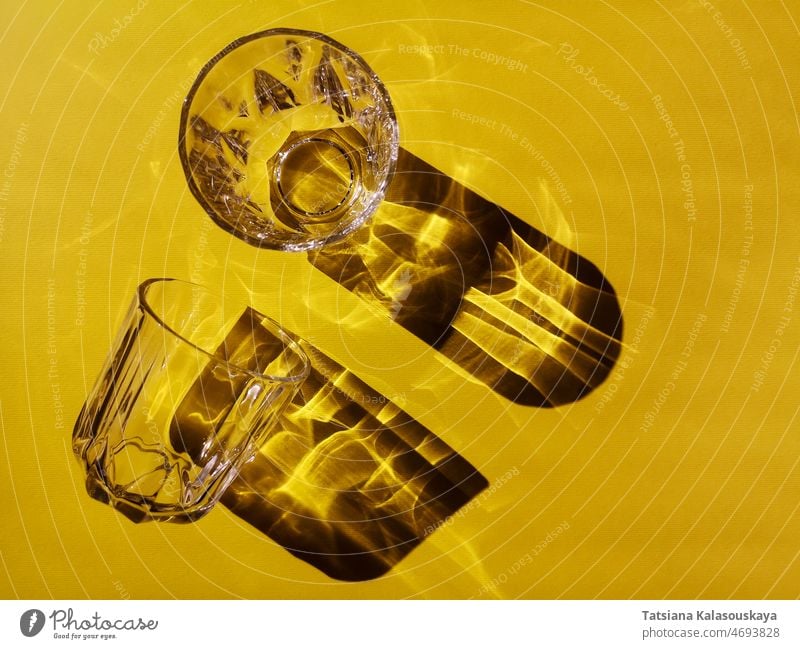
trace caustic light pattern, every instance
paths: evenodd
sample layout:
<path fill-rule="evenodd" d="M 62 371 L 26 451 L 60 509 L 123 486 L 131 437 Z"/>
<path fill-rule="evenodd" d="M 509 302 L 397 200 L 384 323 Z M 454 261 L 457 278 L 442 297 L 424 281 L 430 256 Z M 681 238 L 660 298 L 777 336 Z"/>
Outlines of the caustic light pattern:
<path fill-rule="evenodd" d="M 609 375 L 621 350 L 622 314 L 612 285 L 592 263 L 462 185 L 402 148 L 395 175 L 386 197 L 369 225 L 348 239 L 308 255 L 316 267 L 360 297 L 385 311 L 399 324 L 444 354 L 471 376 L 517 404 L 541 407 L 559 406 L 579 399 L 595 388 Z"/>
<path fill-rule="evenodd" d="M 487 481 L 478 471 L 426 428 L 309 343 L 302 345 L 311 362 L 311 373 L 252 461 L 244 465 L 236 479 L 221 498 L 223 504 L 291 552 L 334 578 L 353 581 L 374 578 L 386 572 L 450 516 L 487 486 Z M 213 417 L 206 421 L 196 413 L 216 410 L 207 404 L 216 397 L 203 375 L 192 385 L 176 415 L 176 426 L 172 427 L 173 444 L 187 451 L 194 461 L 201 460 L 204 442 L 215 425 Z M 253 315 L 249 309 L 232 329 L 220 350 L 240 348 L 242 338 L 254 338 L 257 346 L 260 329 L 252 327 Z"/>

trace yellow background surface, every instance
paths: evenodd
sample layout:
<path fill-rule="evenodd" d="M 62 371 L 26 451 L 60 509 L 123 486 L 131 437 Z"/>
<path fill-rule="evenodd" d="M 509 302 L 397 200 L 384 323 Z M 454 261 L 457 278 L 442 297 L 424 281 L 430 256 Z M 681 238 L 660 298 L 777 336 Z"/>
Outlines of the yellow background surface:
<path fill-rule="evenodd" d="M 800 338 L 800 235 L 797 222 L 800 64 L 798 2 L 514 2 L 139 2 L 110 3 L 5 2 L 0 9 L 0 117 L 0 189 L 2 302 L 0 595 L 9 598 L 256 598 L 505 597 L 550 598 L 794 598 L 800 595 L 800 494 L 797 357 Z M 619 294 L 625 318 L 625 350 L 611 378 L 581 402 L 550 410 L 517 407 L 461 375 L 421 341 L 371 310 L 309 265 L 304 255 L 257 250 L 216 228 L 189 193 L 176 151 L 180 103 L 202 65 L 233 39 L 274 26 L 322 31 L 363 55 L 385 83 L 398 113 L 402 146 L 576 250 L 600 268 Z M 484 473 L 492 486 L 382 578 L 361 584 L 338 583 L 290 554 L 220 506 L 195 525 L 134 524 L 87 496 L 70 444 L 71 427 L 110 346 L 111 336 L 141 279 L 162 276 L 194 279 L 227 292 L 248 292 L 254 305 L 315 342 L 385 395 L 402 395 L 407 410 Z M 592 76 L 624 101 L 610 102 Z M 565 188 L 559 193 L 543 159 Z"/>

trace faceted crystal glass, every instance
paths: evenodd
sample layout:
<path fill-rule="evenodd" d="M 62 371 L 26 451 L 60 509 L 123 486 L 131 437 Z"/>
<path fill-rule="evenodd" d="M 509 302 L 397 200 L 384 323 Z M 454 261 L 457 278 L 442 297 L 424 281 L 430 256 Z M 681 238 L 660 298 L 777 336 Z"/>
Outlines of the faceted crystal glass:
<path fill-rule="evenodd" d="M 199 518 L 215 504 L 245 462 L 249 461 L 274 427 L 285 405 L 292 399 L 309 370 L 308 359 L 297 343 L 274 322 L 246 305 L 220 297 L 195 284 L 170 279 L 152 279 L 140 285 L 104 367 L 77 420 L 73 435 L 73 449 L 87 471 L 86 489 L 92 497 L 108 503 L 136 522 L 147 520 L 186 522 Z"/>
<path fill-rule="evenodd" d="M 393 172 L 398 152 L 398 128 L 391 102 L 381 81 L 359 55 L 324 35 L 308 31 L 276 29 L 243 37 L 227 46 L 203 68 L 183 104 L 178 148 L 191 192 L 217 224 L 243 240 L 260 247 L 291 251 L 309 250 L 344 237 L 364 224 L 381 202 Z"/>

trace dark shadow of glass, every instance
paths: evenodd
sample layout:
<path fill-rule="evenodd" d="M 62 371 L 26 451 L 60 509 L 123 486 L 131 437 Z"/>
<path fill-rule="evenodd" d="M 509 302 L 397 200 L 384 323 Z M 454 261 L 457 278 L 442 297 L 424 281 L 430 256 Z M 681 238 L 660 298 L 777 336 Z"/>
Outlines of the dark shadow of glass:
<path fill-rule="evenodd" d="M 485 478 L 455 451 L 384 396 L 374 390 L 310 344 L 301 343 L 311 362 L 310 376 L 252 460 L 245 466 L 220 500 L 226 507 L 292 553 L 337 580 L 358 581 L 376 578 L 390 569 L 447 519 L 488 486 Z M 205 452 L 201 441 L 209 439 L 209 428 L 222 428 L 244 388 L 218 376 L 210 368 L 201 373 L 177 409 L 171 428 L 172 445 L 195 459 Z M 260 315 L 248 308 L 221 344 L 216 354 L 254 371 L 253 360 L 236 356 L 244 337 L 265 335 L 252 321 Z M 266 349 L 276 341 L 257 339 L 245 347 Z"/>
<path fill-rule="evenodd" d="M 497 393 L 518 404 L 537 407 L 552 407 L 574 402 L 592 391 L 609 375 L 621 351 L 622 311 L 612 286 L 594 264 L 464 186 L 402 148 L 388 194 L 369 225 L 347 239 L 307 254 L 313 265 L 353 293 L 382 310 L 405 329 L 422 339 Z"/>

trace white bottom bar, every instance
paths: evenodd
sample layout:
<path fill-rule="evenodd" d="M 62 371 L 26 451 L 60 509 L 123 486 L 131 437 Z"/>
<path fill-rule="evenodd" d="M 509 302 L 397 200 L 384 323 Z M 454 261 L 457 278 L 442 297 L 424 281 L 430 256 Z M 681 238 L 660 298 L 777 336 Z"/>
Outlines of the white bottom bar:
<path fill-rule="evenodd" d="M 618 648 L 675 645 L 691 647 L 800 647 L 800 603 L 793 601 L 207 601 L 8 601 L 0 602 L 0 647 L 47 646 L 106 646 L 119 648 L 181 643 L 173 646 L 234 647 L 249 645 L 271 648 L 314 647 L 353 649 L 468 648 L 597 646 Z"/>

